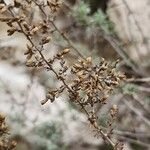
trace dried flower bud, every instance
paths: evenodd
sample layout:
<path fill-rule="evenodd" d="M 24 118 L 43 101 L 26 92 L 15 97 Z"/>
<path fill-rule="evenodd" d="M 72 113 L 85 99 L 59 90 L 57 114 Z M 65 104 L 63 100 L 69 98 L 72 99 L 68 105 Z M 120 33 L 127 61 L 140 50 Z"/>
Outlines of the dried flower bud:
<path fill-rule="evenodd" d="M 28 55 L 30 52 L 30 50 L 28 48 L 24 53 L 24 55 Z"/>
<path fill-rule="evenodd" d="M 49 36 L 45 37 L 43 37 L 42 40 L 42 44 L 46 44 L 50 42 L 52 38 Z"/>
<path fill-rule="evenodd" d="M 108 98 L 108 94 L 107 96 L 102 97 L 100 101 L 101 103 L 106 104 Z"/>
<path fill-rule="evenodd" d="M 61 52 L 64 54 L 66 54 L 70 52 L 70 49 L 65 49 Z"/>
<path fill-rule="evenodd" d="M 90 64 L 92 63 L 92 59 L 93 58 L 89 57 L 87 58 L 86 59 L 87 63 Z"/>
<path fill-rule="evenodd" d="M 0 115 L 0 124 L 1 124 L 5 121 L 5 117 L 1 114 Z"/>
<path fill-rule="evenodd" d="M 75 63 L 73 67 L 76 69 L 79 69 L 83 67 L 81 65 L 76 63 L 76 65 Z"/>
<path fill-rule="evenodd" d="M 45 99 L 41 101 L 41 105 L 43 105 L 47 103 L 49 99 Z"/>
<path fill-rule="evenodd" d="M 39 27 L 34 27 L 30 32 L 31 35 L 35 34 L 39 29 Z M 45 42 L 49 43 L 47 41 L 51 39 L 47 39 L 50 37 L 46 37 L 48 38 L 43 40 L 45 40 Z M 43 44 L 44 44 L 44 43 L 43 42 Z"/>
<path fill-rule="evenodd" d="M 17 142 L 16 141 L 12 141 L 10 144 L 9 150 L 10 148 L 10 150 L 15 148 L 17 144 Z"/>
<path fill-rule="evenodd" d="M 21 6 L 21 4 L 18 0 L 14 0 L 14 7 L 18 7 L 17 8 Z"/>
<path fill-rule="evenodd" d="M 1 5 L 0 8 L 1 6 L 0 11 L 0 13 L 2 13 L 6 12 L 8 8 L 6 7 L 8 6 L 3 5 L 5 6 Z"/>
<path fill-rule="evenodd" d="M 25 20 L 22 24 L 27 31 L 31 30 L 30 29 L 30 26 L 28 25 L 26 21 Z"/>
<path fill-rule="evenodd" d="M 12 28 L 8 30 L 7 31 L 9 37 L 10 35 L 11 37 L 12 33 L 13 35 L 16 30 L 16 28 Z"/>
<path fill-rule="evenodd" d="M 1 3 L 0 4 L 0 9 L 4 8 L 5 6 L 5 4 Z"/>
<path fill-rule="evenodd" d="M 26 64 L 27 67 L 35 67 L 36 63 L 33 61 L 27 61 Z"/>
<path fill-rule="evenodd" d="M 117 105 L 113 105 L 113 106 L 110 111 L 111 116 L 113 119 L 116 115 L 118 111 L 118 109 Z"/>

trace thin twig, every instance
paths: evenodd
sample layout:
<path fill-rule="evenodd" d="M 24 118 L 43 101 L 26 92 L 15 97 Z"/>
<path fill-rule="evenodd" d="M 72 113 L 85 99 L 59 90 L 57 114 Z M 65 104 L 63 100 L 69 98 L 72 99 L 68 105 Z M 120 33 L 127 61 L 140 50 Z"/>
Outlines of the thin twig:
<path fill-rule="evenodd" d="M 126 140 L 126 141 L 140 145 L 145 147 L 150 148 L 150 144 L 143 142 L 135 139 L 127 138 L 129 137 L 120 136 L 122 140 Z"/>
<path fill-rule="evenodd" d="M 137 95 L 133 94 L 133 100 L 134 100 L 140 104 L 140 105 L 146 113 L 150 114 L 150 111 L 148 107 L 147 108 L 143 101 L 141 101 Z"/>
<path fill-rule="evenodd" d="M 40 4 L 36 3 L 38 2 L 34 0 L 33 1 L 39 8 L 45 17 L 46 17 L 47 21 L 51 23 L 56 31 L 60 34 L 63 39 L 67 42 L 68 46 L 74 50 L 81 58 L 85 58 L 84 57 L 79 51 L 73 44 L 67 36 L 62 32 L 61 32 L 57 26 L 52 19 L 49 19 L 47 15 Z"/>
<path fill-rule="evenodd" d="M 134 72 L 135 72 L 139 75 L 141 75 L 145 77 L 146 76 L 148 76 L 148 73 L 137 65 L 130 57 L 126 52 L 122 46 L 121 47 L 119 41 L 109 35 L 107 35 L 107 34 L 103 32 L 102 34 L 104 38 L 105 39 L 109 42 L 114 49 L 119 55 L 122 59 L 123 57 L 124 62 L 132 68 Z"/>
<path fill-rule="evenodd" d="M 142 113 L 134 107 L 133 106 L 130 102 L 126 101 L 128 100 L 126 98 L 124 102 L 125 103 L 130 110 L 131 110 L 139 117 L 144 121 L 144 123 L 150 127 L 150 121 L 145 117 L 144 117 Z"/>
<path fill-rule="evenodd" d="M 150 77 L 146 77 L 148 78 L 132 78 L 125 80 L 128 82 L 150 82 Z"/>

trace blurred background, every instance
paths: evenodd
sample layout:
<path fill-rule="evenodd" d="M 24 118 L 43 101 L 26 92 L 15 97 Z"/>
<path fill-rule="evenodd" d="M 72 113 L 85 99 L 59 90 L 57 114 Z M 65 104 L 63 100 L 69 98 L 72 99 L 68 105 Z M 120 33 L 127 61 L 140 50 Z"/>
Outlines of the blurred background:
<path fill-rule="evenodd" d="M 114 124 L 114 134 L 119 140 L 123 141 L 125 150 L 150 150 L 150 33 L 150 0 L 65 0 L 63 6 L 57 15 L 56 23 L 59 28 L 68 35 L 69 38 L 80 51 L 80 53 L 87 57 L 91 55 L 96 63 L 99 58 L 103 57 L 110 62 L 120 59 L 118 69 L 124 72 L 127 77 L 127 81 L 118 88 L 111 97 L 107 105 L 98 110 L 99 122 L 104 129 L 107 125 L 109 108 L 114 104 L 118 105 L 119 113 L 116 121 Z M 9 27 L 4 23 L 0 23 L 0 113 L 4 113 L 11 130 L 11 137 L 17 141 L 17 145 L 16 150 L 111 150 L 110 146 L 105 144 L 102 140 L 96 138 L 89 125 L 86 116 L 76 107 L 65 100 L 65 95 L 58 99 L 53 103 L 48 102 L 43 106 L 39 103 L 45 98 L 46 88 L 58 87 L 57 79 L 45 71 L 38 69 L 38 70 L 27 68 L 25 65 L 26 60 L 23 54 L 26 48 L 27 40 L 22 34 L 16 33 L 12 36 L 7 36 L 7 30 Z M 65 42 L 57 33 L 54 38 L 55 42 L 48 47 L 51 55 L 55 54 L 58 48 L 64 46 Z M 71 66 L 79 56 L 74 52 L 67 56 L 68 64 Z M 7 4 L 11 3 L 11 0 L 7 0 Z M 38 20 L 38 15 L 34 17 Z M 57 68 L 57 63 L 55 67 Z"/>

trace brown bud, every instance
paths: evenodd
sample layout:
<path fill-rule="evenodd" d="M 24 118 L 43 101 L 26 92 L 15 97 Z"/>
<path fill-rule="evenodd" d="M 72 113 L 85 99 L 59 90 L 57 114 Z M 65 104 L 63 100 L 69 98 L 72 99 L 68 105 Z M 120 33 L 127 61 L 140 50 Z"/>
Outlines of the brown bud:
<path fill-rule="evenodd" d="M 92 59 L 93 58 L 89 57 L 87 58 L 86 59 L 87 63 L 90 64 L 92 63 Z"/>
<path fill-rule="evenodd" d="M 29 67 L 34 67 L 35 66 L 35 62 L 33 61 L 28 61 L 27 63 L 26 61 L 26 66 Z"/>
<path fill-rule="evenodd" d="M 28 23 L 24 21 L 22 24 L 27 31 L 29 31 L 30 28 L 28 24 L 26 24 Z"/>
<path fill-rule="evenodd" d="M 24 55 L 28 55 L 30 52 L 30 50 L 28 48 L 24 53 Z"/>
<path fill-rule="evenodd" d="M 16 7 L 20 7 L 21 5 L 21 4 L 18 0 L 14 0 L 14 6 Z"/>
<path fill-rule="evenodd" d="M 6 5 L 1 3 L 0 5 L 0 9 L 4 8 L 5 6 Z"/>
<path fill-rule="evenodd" d="M 83 67 L 81 65 L 76 63 L 74 66 L 74 68 L 78 69 Z"/>
<path fill-rule="evenodd" d="M 15 34 L 13 33 L 17 30 L 14 28 L 10 28 L 12 29 L 7 30 L 8 36 L 11 36 L 13 34 Z"/>
<path fill-rule="evenodd" d="M 41 101 L 41 105 L 43 105 L 48 102 L 49 99 L 45 99 Z"/>
<path fill-rule="evenodd" d="M 52 38 L 49 36 L 45 37 L 43 37 L 42 40 L 42 44 L 45 44 L 50 42 Z"/>
<path fill-rule="evenodd" d="M 32 35 L 36 33 L 39 29 L 38 27 L 34 27 L 30 32 L 31 35 L 32 33 Z M 47 39 L 49 38 L 45 39 L 45 40 L 49 40 Z"/>
<path fill-rule="evenodd" d="M 70 51 L 70 49 L 64 49 L 62 53 L 65 54 L 69 53 Z"/>
<path fill-rule="evenodd" d="M 7 11 L 7 7 L 2 5 L 0 6 L 1 8 L 0 9 L 0 13 L 3 13 Z"/>
<path fill-rule="evenodd" d="M 111 117 L 115 117 L 118 111 L 118 109 L 117 105 L 113 105 L 113 106 L 110 111 Z"/>
<path fill-rule="evenodd" d="M 12 141 L 10 145 L 9 149 L 14 149 L 15 148 L 17 144 L 16 141 Z"/>

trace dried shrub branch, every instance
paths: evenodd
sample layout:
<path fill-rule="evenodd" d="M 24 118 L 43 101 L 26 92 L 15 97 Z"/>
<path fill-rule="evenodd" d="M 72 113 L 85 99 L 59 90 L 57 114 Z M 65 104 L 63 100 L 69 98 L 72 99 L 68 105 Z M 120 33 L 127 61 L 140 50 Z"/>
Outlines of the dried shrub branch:
<path fill-rule="evenodd" d="M 96 132 L 96 136 L 101 137 L 115 149 L 119 150 L 123 149 L 122 143 L 118 141 L 115 143 L 111 137 L 113 133 L 112 123 L 116 117 L 118 108 L 115 104 L 110 111 L 111 121 L 108 123 L 109 127 L 108 132 L 105 132 L 98 123 L 98 117 L 96 113 L 96 106 L 100 103 L 103 107 L 107 102 L 109 96 L 113 91 L 125 78 L 125 76 L 116 70 L 117 60 L 114 64 L 110 64 L 102 58 L 98 64 L 94 64 L 91 57 L 85 58 L 76 48 L 64 33 L 56 26 L 55 21 L 55 16 L 61 5 L 59 0 L 42 2 L 26 0 L 21 1 L 15 0 L 13 4 L 7 5 L 4 0 L 0 5 L 0 10 L 6 17 L 0 19 L 1 21 L 6 22 L 10 29 L 7 31 L 9 36 L 13 35 L 16 32 L 22 33 L 27 39 L 29 43 L 27 46 L 26 52 L 24 53 L 27 59 L 26 66 L 31 67 L 38 68 L 42 68 L 45 70 L 53 72 L 57 79 L 61 84 L 61 86 L 53 90 L 48 90 L 46 96 L 45 100 L 41 101 L 42 106 L 48 101 L 55 102 L 56 98 L 60 97 L 62 93 L 67 93 L 69 101 L 78 105 L 87 116 L 89 122 Z M 63 38 L 67 43 L 66 47 L 62 50 L 58 52 L 51 58 L 47 58 L 45 55 L 45 45 L 51 42 L 53 35 L 54 31 L 57 31 Z M 42 21 L 38 23 L 31 22 L 28 16 L 28 14 L 33 7 L 38 7 L 42 15 Z M 70 52 L 70 48 L 71 49 L 75 50 L 77 54 L 81 57 L 73 66 L 68 66 L 64 56 Z M 55 61 L 59 63 L 59 70 L 57 71 L 54 66 Z M 15 11 L 16 8 L 19 11 Z M 36 40 L 38 36 L 38 41 Z"/>

